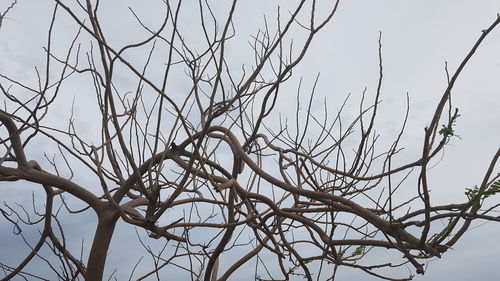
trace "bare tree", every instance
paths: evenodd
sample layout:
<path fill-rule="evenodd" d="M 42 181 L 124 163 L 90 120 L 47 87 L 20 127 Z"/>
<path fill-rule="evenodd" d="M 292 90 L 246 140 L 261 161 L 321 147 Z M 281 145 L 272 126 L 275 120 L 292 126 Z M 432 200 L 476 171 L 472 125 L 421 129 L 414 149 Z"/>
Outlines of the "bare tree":
<path fill-rule="evenodd" d="M 395 166 L 407 119 L 389 147 L 381 148 L 375 130 L 383 79 L 382 40 L 378 41 L 379 67 L 378 86 L 372 95 L 363 92 L 363 100 L 372 99 L 368 104 L 360 103 L 358 116 L 347 122 L 341 112 L 331 113 L 326 105 L 323 118 L 312 113 L 316 82 L 306 105 L 296 104 L 295 124 L 284 121 L 275 110 L 278 103 L 296 98 L 283 89 L 308 50 L 316 34 L 335 17 L 340 1 L 334 1 L 327 12 L 315 1 L 299 1 L 291 10 L 276 9 L 276 18 L 264 20 L 264 27 L 256 32 L 250 42 L 254 64 L 235 66 L 229 51 L 238 34 L 234 22 L 238 4 L 235 0 L 225 9 L 200 0 L 195 9 L 185 10 L 183 1 L 162 1 L 164 17 L 159 26 L 151 27 L 146 16 L 130 8 L 130 16 L 142 31 L 143 39 L 133 43 L 115 44 L 103 23 L 109 15 L 101 11 L 103 3 L 96 1 L 55 1 L 45 49 L 45 70 L 37 71 L 36 82 L 18 80 L 8 73 L 0 73 L 0 85 L 5 101 L 0 111 L 2 155 L 0 162 L 1 189 L 12 188 L 21 181 L 34 184 L 45 194 L 44 211 L 29 212 L 27 206 L 13 207 L 6 204 L 0 209 L 5 221 L 13 225 L 15 234 L 23 237 L 32 249 L 18 265 L 0 263 L 6 281 L 16 276 L 26 279 L 44 276 L 24 270 L 33 259 L 42 259 L 60 280 L 102 280 L 109 248 L 118 220 L 137 228 L 140 242 L 155 261 L 149 272 L 137 279 L 158 278 L 174 268 L 183 270 L 191 280 L 227 280 L 250 261 L 259 264 L 255 280 L 286 280 L 299 276 L 309 280 L 333 280 L 339 266 L 351 267 L 387 280 L 408 280 L 414 275 L 393 279 L 391 268 L 411 264 L 417 273 L 424 273 L 423 261 L 442 255 L 458 241 L 475 219 L 499 221 L 492 213 L 498 210 L 498 203 L 484 208 L 483 201 L 500 190 L 499 175 L 494 173 L 500 150 L 495 152 L 479 186 L 467 190 L 468 202 L 431 205 L 427 173 L 430 163 L 454 135 L 454 125 L 459 115 L 451 102 L 452 90 L 462 70 L 483 41 L 500 22 L 500 16 L 483 32 L 458 68 L 448 75 L 448 85 L 425 129 L 421 156 L 405 164 Z M 92 211 L 98 219 L 90 252 L 71 253 L 61 219 L 63 210 L 70 214 Z M 364 258 L 379 249 L 399 253 L 400 263 L 390 262 L 390 255 L 377 258 L 377 263 L 364 264 Z M 68 17 L 75 31 L 72 41 L 58 33 L 58 21 Z M 25 225 L 41 225 L 38 240 L 34 245 L 25 239 L 22 230 Z M 71 108 L 71 116 L 65 120 L 51 118 L 59 103 Z M 83 114 L 77 111 L 85 105 L 74 102 L 69 106 L 69 95 L 94 105 Z M 149 248 L 142 231 L 165 244 L 157 248 Z M 40 143 L 46 147 L 44 164 L 32 156 Z M 403 187 L 415 191 L 404 199 L 395 196 Z M 79 83 L 92 86 L 82 89 L 72 89 Z M 218 261 L 225 256 L 233 257 L 223 265 Z M 302 90 L 298 85 L 297 104 Z M 131 271 L 132 278 L 140 259 Z M 60 45 L 68 44 L 62 53 Z"/>

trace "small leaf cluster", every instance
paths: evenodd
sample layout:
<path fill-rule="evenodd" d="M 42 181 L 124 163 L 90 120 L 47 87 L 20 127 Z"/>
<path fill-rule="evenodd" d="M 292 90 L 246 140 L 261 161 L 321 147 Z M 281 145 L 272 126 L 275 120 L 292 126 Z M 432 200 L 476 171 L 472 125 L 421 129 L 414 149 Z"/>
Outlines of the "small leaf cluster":
<path fill-rule="evenodd" d="M 470 200 L 474 198 L 476 198 L 472 203 L 474 206 L 479 207 L 484 200 L 485 199 L 498 192 L 500 192 L 500 180 L 496 180 L 496 181 L 492 183 L 484 193 L 479 197 L 477 197 L 478 191 L 479 193 L 479 187 L 475 186 L 471 188 L 466 188 L 465 194 L 468 198 Z"/>
<path fill-rule="evenodd" d="M 451 118 L 450 124 L 446 125 L 443 124 L 441 129 L 438 132 L 439 134 L 444 136 L 446 138 L 454 136 L 456 136 L 458 137 L 455 132 L 454 127 L 456 126 L 456 122 L 457 120 L 460 116 L 460 114 L 458 114 L 458 110 L 457 108 L 455 113 Z"/>
<path fill-rule="evenodd" d="M 359 246 L 352 252 L 352 256 L 356 256 L 364 254 L 366 246 L 365 245 L 361 245 Z"/>
<path fill-rule="evenodd" d="M 439 130 L 439 134 L 445 136 L 443 137 L 454 136 L 455 131 L 454 131 L 453 127 L 449 126 L 450 127 L 443 125 L 442 124 L 442 128 Z"/>

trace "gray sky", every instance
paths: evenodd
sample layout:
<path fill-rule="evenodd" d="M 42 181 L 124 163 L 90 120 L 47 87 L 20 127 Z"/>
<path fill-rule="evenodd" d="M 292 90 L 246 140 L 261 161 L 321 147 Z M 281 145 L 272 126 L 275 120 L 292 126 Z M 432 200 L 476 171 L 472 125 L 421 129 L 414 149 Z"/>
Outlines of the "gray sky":
<path fill-rule="evenodd" d="M 295 75 L 304 79 L 304 89 L 310 89 L 317 74 L 320 73 L 316 101 L 327 99 L 332 113 L 338 109 L 347 95 L 351 94 L 350 105 L 356 109 L 362 91 L 366 86 L 369 94 L 374 95 L 378 74 L 377 39 L 381 30 L 384 70 L 383 99 L 377 121 L 382 141 L 390 141 L 397 135 L 405 109 L 406 92 L 410 97 L 410 119 L 401 144 L 405 148 L 400 159 L 403 163 L 417 157 L 422 145 L 423 129 L 434 111 L 434 105 L 440 98 L 446 86 L 444 62 L 448 61 L 449 71 L 453 72 L 485 28 L 493 22 L 500 11 L 500 1 L 470 1 L 445 0 L 439 1 L 391 1 L 353 0 L 342 2 L 335 18 L 317 37 Z M 495 30 L 484 43 L 464 71 L 455 87 L 453 99 L 462 116 L 458 119 L 456 131 L 460 138 L 453 138 L 445 150 L 444 158 L 430 172 L 433 204 L 465 201 L 464 188 L 479 184 L 493 154 L 499 148 L 500 132 L 500 30 Z M 7 16 L 0 31 L 0 73 L 12 75 L 23 81 L 35 81 L 34 65 L 43 68 L 43 49 L 52 6 L 52 1 L 19 0 L 19 5 Z M 424 276 L 416 276 L 414 280 L 453 280 L 458 281 L 481 280 L 497 280 L 500 245 L 494 242 L 500 231 L 500 225 L 493 223 L 476 223 L 477 228 L 472 228 L 453 249 L 444 254 L 443 258 L 431 261 Z M 252 34 L 262 25 L 264 11 L 272 18 L 275 2 L 280 3 L 284 11 L 287 7 L 287 1 L 262 1 L 242 1 L 235 23 L 237 35 L 227 53 L 236 69 L 246 60 L 250 51 L 247 42 Z M 133 5 L 153 25 L 159 12 L 152 4 L 144 5 L 145 1 L 109 1 L 105 4 L 117 6 L 118 12 L 108 17 L 102 14 L 104 28 L 114 44 L 121 45 L 133 38 L 141 38 L 139 29 L 135 28 L 127 12 L 127 5 Z M 134 262 L 125 259 L 127 249 L 112 247 L 127 239 L 136 241 L 134 230 L 121 224 L 111 246 L 109 270 L 115 265 L 133 266 Z M 10 227 L 0 220 L 0 261 L 9 260 L 4 253 L 14 253 L 22 257 L 24 247 L 18 239 L 12 238 Z M 26 189 L 13 188 L 12 184 L 0 183 L 3 200 L 10 202 L 24 201 L 31 193 Z M 54 48 L 64 50 L 62 42 L 70 40 L 76 31 L 67 18 L 62 17 L 58 27 L 61 36 Z M 80 233 L 87 228 L 94 228 L 90 211 L 87 216 L 80 216 L 78 221 L 64 221 L 70 232 Z M 374 280 L 364 273 L 341 268 L 338 280 Z M 91 115 L 92 98 L 78 98 L 79 115 L 84 116 Z M 89 87 L 76 79 L 71 86 L 74 92 L 83 91 Z M 290 106 L 284 99 L 276 109 L 290 115 Z M 73 100 L 72 94 L 55 106 L 63 107 Z M 318 101 L 312 109 L 321 114 L 323 104 Z M 10 1 L 0 0 L 0 11 L 4 10 Z M 93 126 L 81 121 L 82 130 L 90 130 Z M 70 242 L 77 250 L 81 242 L 80 238 Z M 410 181 L 406 188 L 414 190 L 417 185 Z M 55 113 L 49 120 L 66 117 Z M 84 175 L 76 175 L 76 180 L 85 182 Z M 297 83 L 288 86 L 294 99 L 293 88 Z M 130 57 L 140 60 L 141 53 Z M 219 8 L 216 12 L 222 15 L 225 9 Z M 130 22 L 130 27 L 121 24 Z M 126 76 L 122 81 L 127 86 Z"/>

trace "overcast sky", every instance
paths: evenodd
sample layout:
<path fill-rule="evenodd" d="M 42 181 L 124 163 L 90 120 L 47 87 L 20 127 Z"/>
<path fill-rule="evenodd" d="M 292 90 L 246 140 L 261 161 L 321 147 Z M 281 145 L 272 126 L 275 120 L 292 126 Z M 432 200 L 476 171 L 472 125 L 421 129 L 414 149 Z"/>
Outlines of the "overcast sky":
<path fill-rule="evenodd" d="M 295 75 L 304 77 L 304 84 L 310 87 L 319 72 L 320 78 L 317 88 L 317 100 L 327 99 L 332 109 L 338 109 L 347 95 L 351 94 L 351 105 L 355 107 L 364 88 L 370 93 L 374 93 L 378 77 L 378 37 L 381 30 L 384 70 L 383 99 L 378 118 L 378 129 L 383 137 L 390 139 L 396 136 L 405 111 L 406 92 L 410 98 L 410 120 L 402 140 L 403 151 L 401 161 L 411 159 L 421 151 L 423 129 L 431 118 L 435 106 L 447 85 L 443 62 L 448 61 L 449 71 L 453 72 L 485 28 L 491 24 L 500 12 L 500 1 L 432 0 L 411 1 L 401 0 L 350 0 L 342 2 L 335 18 L 317 37 Z M 454 89 L 453 98 L 455 106 L 459 108 L 461 116 L 457 123 L 456 131 L 460 138 L 453 138 L 445 150 L 444 158 L 430 172 L 433 204 L 464 202 L 464 189 L 479 184 L 493 155 L 500 145 L 500 28 L 491 34 L 465 69 Z M 44 59 L 42 48 L 46 43 L 47 30 L 53 5 L 51 1 L 19 0 L 19 4 L 9 13 L 0 30 L 0 73 L 12 75 L 24 81 L 35 81 L 34 66 L 42 67 Z M 414 280 L 453 280 L 458 281 L 481 280 L 498 280 L 498 259 L 500 255 L 500 243 L 495 243 L 500 233 L 500 223 L 476 224 L 457 245 L 438 259 L 429 262 L 425 275 L 416 276 Z M 249 50 L 247 42 L 263 22 L 263 13 L 275 14 L 274 6 L 279 2 L 286 10 L 287 1 L 262 1 L 241 1 L 235 22 L 237 40 L 228 51 L 235 65 L 245 62 Z M 153 24 L 158 11 L 151 1 L 116 1 L 105 1 L 109 5 L 124 5 L 116 14 L 102 14 L 104 29 L 118 46 L 132 37 L 140 36 L 139 29 L 126 29 L 115 21 L 128 21 L 127 5 L 132 5 Z M 9 262 L 8 252 L 22 257 L 22 241 L 12 236 L 10 227 L 0 218 L 0 262 Z M 136 239 L 133 228 L 119 226 L 119 231 L 112 242 L 109 268 L 122 264 L 133 265 L 130 261 L 123 260 L 122 249 L 112 247 L 127 239 Z M 32 194 L 28 190 L 14 189 L 12 183 L 0 183 L 1 199 L 10 202 L 22 202 Z M 76 220 L 64 222 L 71 232 L 78 233 L 88 227 L 93 228 L 92 216 L 80 217 Z M 364 273 L 341 268 L 338 280 L 374 280 Z M 59 32 L 68 32 L 69 39 L 77 31 L 67 18 L 62 18 Z M 80 100 L 80 115 L 88 115 L 86 100 Z M 0 0 L 0 11 L 4 11 L 10 1 Z M 282 103 L 277 110 L 287 111 L 288 104 Z M 321 112 L 322 106 L 320 101 L 312 109 Z M 86 88 L 75 80 L 74 89 Z M 60 102 L 69 105 L 73 96 Z M 76 248 L 82 240 L 71 241 Z M 82 127 L 93 125 L 81 122 Z M 414 183 L 407 188 L 417 188 Z M 84 175 L 76 175 L 83 181 Z M 66 47 L 55 45 L 54 49 Z"/>

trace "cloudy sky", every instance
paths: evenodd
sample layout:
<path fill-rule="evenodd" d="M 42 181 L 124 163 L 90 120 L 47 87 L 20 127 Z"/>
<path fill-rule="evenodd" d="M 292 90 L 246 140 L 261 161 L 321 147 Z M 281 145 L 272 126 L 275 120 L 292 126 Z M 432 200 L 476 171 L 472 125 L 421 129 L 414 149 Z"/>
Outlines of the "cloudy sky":
<path fill-rule="evenodd" d="M 329 25 L 319 34 L 302 63 L 294 75 L 303 77 L 304 84 L 311 86 L 319 72 L 320 78 L 317 88 L 317 100 L 327 99 L 333 111 L 338 109 L 347 95 L 351 95 L 351 106 L 356 107 L 364 87 L 373 93 L 378 79 L 378 37 L 381 30 L 384 71 L 383 96 L 378 119 L 378 129 L 383 137 L 393 138 L 397 134 L 405 109 L 406 93 L 410 98 L 410 118 L 402 143 L 406 148 L 402 155 L 402 161 L 413 158 L 421 149 L 423 129 L 430 120 L 436 104 L 446 87 L 445 60 L 453 72 L 485 28 L 491 24 L 500 12 L 500 2 L 493 0 L 470 1 L 460 0 L 421 1 L 393 0 L 351 0 L 341 2 L 338 13 Z M 453 138 L 446 148 L 444 158 L 430 171 L 434 204 L 465 201 L 464 188 L 479 184 L 493 155 L 500 143 L 500 28 L 489 36 L 465 69 L 454 89 L 453 99 L 461 114 L 455 129 L 460 138 Z M 52 1 L 18 0 L 18 4 L 3 21 L 0 31 L 0 73 L 12 75 L 23 81 L 32 82 L 36 79 L 34 66 L 42 67 L 44 62 L 43 47 L 46 43 L 47 31 L 53 6 Z M 500 245 L 495 242 L 500 232 L 500 223 L 476 223 L 457 245 L 440 259 L 429 262 L 425 275 L 416 276 L 414 280 L 497 280 Z M 241 1 L 235 22 L 236 35 L 234 44 L 228 51 L 235 65 L 244 63 L 249 50 L 247 42 L 263 22 L 263 14 L 274 15 L 276 3 L 287 9 L 288 1 L 261 1 Z M 104 28 L 116 45 L 121 45 L 131 37 L 140 37 L 140 29 L 126 28 L 123 23 L 132 22 L 127 6 L 131 5 L 152 24 L 157 23 L 154 17 L 160 15 L 153 1 L 120 1 L 114 0 L 102 5 L 116 5 L 117 12 L 106 6 L 102 15 Z M 0 262 L 22 256 L 22 249 L 26 250 L 21 241 L 11 235 L 11 227 L 0 219 Z M 121 241 L 137 239 L 132 228 L 121 227 L 111 246 L 110 264 L 133 266 L 132 262 L 123 260 L 122 249 L 112 248 Z M 16 190 L 11 183 L 0 183 L 1 199 L 8 202 L 30 202 L 30 187 Z M 70 232 L 78 233 L 87 228 L 93 228 L 92 217 L 79 216 L 77 220 L 63 222 Z M 62 38 L 71 38 L 77 31 L 69 19 L 62 17 L 57 30 Z M 374 280 L 364 273 L 342 268 L 338 280 Z M 86 100 L 79 102 L 81 116 L 88 115 Z M 4 11 L 10 1 L 0 0 L 0 11 Z M 288 105 L 284 102 L 278 109 L 286 113 Z M 86 89 L 76 80 L 73 89 Z M 323 105 L 319 103 L 312 108 L 320 113 Z M 68 105 L 72 97 L 59 102 Z M 56 45 L 52 47 L 57 50 L 67 45 Z M 81 240 L 71 242 L 77 247 Z M 222 15 L 225 10 L 221 7 L 218 11 Z M 83 127 L 93 125 L 80 122 Z M 10 258 L 4 253 L 14 253 Z M 222 6 L 227 0 L 216 4 Z"/>

